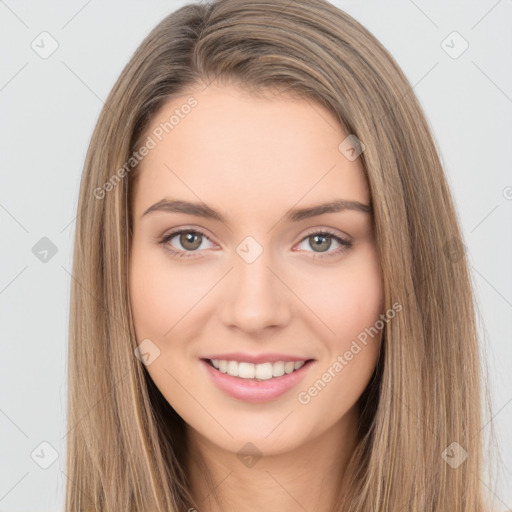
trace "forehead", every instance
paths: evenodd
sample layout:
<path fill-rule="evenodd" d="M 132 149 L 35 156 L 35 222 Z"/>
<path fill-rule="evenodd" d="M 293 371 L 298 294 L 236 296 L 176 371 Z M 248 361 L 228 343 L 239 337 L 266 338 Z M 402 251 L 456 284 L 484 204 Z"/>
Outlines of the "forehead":
<path fill-rule="evenodd" d="M 203 91 L 197 89 L 168 101 L 153 118 L 141 140 L 153 139 L 154 146 L 142 160 L 137 188 L 135 208 L 137 217 L 147 207 L 165 197 L 199 201 L 246 210 L 268 208 L 270 204 L 290 207 L 303 199 L 304 203 L 340 198 L 368 203 L 369 197 L 367 185 L 360 159 L 350 161 L 338 147 L 349 135 L 331 112 L 316 102 L 277 94 L 254 95 L 235 86 L 210 86 Z"/>

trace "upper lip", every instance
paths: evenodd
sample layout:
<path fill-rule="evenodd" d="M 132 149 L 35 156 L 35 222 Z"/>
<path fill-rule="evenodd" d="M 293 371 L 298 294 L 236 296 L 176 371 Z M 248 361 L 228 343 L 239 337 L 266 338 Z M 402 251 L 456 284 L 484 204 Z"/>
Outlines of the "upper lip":
<path fill-rule="evenodd" d="M 225 353 L 206 356 L 202 359 L 207 359 L 214 360 L 212 359 L 243 362 L 247 362 L 257 364 L 268 362 L 273 362 L 282 361 L 286 362 L 307 361 L 312 358 L 307 358 L 285 354 L 271 353 L 254 355 L 237 352 L 235 353 Z"/>

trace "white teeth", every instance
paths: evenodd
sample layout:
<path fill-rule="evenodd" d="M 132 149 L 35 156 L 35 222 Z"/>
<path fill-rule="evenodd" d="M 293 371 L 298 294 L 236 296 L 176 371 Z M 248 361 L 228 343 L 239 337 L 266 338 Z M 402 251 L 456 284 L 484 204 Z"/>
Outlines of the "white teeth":
<path fill-rule="evenodd" d="M 280 361 L 273 363 L 272 370 L 272 375 L 275 376 L 280 376 L 284 375 L 285 371 L 285 363 L 281 361 Z"/>
<path fill-rule="evenodd" d="M 300 369 L 305 363 L 305 361 L 289 362 L 279 361 L 272 363 L 270 362 L 258 364 L 254 364 L 246 362 L 229 361 L 225 360 L 213 359 L 211 361 L 214 367 L 221 372 L 235 377 L 239 377 L 249 379 L 267 380 L 276 377 L 291 373 L 295 370 Z"/>
<path fill-rule="evenodd" d="M 235 364 L 238 364 L 238 376 L 242 378 L 251 379 L 255 377 L 255 365 L 251 363 L 244 362 L 240 362 L 240 363 L 235 362 Z"/>
<path fill-rule="evenodd" d="M 273 374 L 272 375 L 273 367 L 272 363 L 268 362 L 268 363 L 259 364 L 255 365 L 255 377 L 258 379 L 263 380 L 267 380 L 272 378 Z"/>
<path fill-rule="evenodd" d="M 290 373 L 294 371 L 294 362 L 286 362 L 284 366 L 285 373 L 289 374 Z"/>
<path fill-rule="evenodd" d="M 236 361 L 229 361 L 227 365 L 227 372 L 229 372 L 229 374 L 233 376 L 237 376 L 239 375 L 238 364 Z"/>

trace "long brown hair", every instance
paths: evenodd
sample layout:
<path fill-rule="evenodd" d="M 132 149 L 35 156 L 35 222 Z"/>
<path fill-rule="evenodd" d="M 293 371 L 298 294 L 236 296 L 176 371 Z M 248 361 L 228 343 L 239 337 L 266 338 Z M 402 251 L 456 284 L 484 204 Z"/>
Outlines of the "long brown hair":
<path fill-rule="evenodd" d="M 140 159 L 143 132 L 165 102 L 200 85 L 231 83 L 258 94 L 267 90 L 294 96 L 328 107 L 348 133 L 356 136 L 365 145 L 361 158 L 370 188 L 376 237 L 382 270 L 386 310 L 398 300 L 403 311 L 385 326 L 380 357 L 371 382 L 361 397 L 360 439 L 340 488 L 339 500 L 332 511 L 481 511 L 485 509 L 479 480 L 483 466 L 480 358 L 471 283 L 459 223 L 432 135 L 412 87 L 391 55 L 364 27 L 347 14 L 324 0 L 222 0 L 183 6 L 162 20 L 140 45 L 118 78 L 100 115 L 87 154 L 80 188 L 71 290 L 66 511 L 93 510 L 184 511 L 193 505 L 185 461 L 186 439 L 184 423 L 159 392 L 134 352 L 138 344 L 133 326 L 127 280 L 131 237 L 131 197 Z"/>

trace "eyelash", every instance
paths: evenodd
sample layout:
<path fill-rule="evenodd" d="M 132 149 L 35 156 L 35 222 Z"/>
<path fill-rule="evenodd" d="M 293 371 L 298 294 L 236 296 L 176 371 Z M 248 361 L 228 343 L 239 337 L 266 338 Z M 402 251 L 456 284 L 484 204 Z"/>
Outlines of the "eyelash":
<path fill-rule="evenodd" d="M 317 231 L 313 231 L 302 238 L 299 243 L 314 235 L 330 236 L 342 246 L 334 251 L 323 253 L 314 253 L 313 258 L 319 258 L 323 259 L 338 255 L 351 249 L 353 245 L 352 241 L 343 238 L 328 229 L 321 229 Z M 173 255 L 171 256 L 182 258 L 195 257 L 194 253 L 200 252 L 198 251 L 185 251 L 177 250 L 168 245 L 168 242 L 177 235 L 184 233 L 191 233 L 199 235 L 211 241 L 209 237 L 200 231 L 192 229 L 181 229 L 163 236 L 158 243 L 164 246 L 165 250 L 169 251 Z M 309 253 L 314 251 L 305 251 Z"/>

